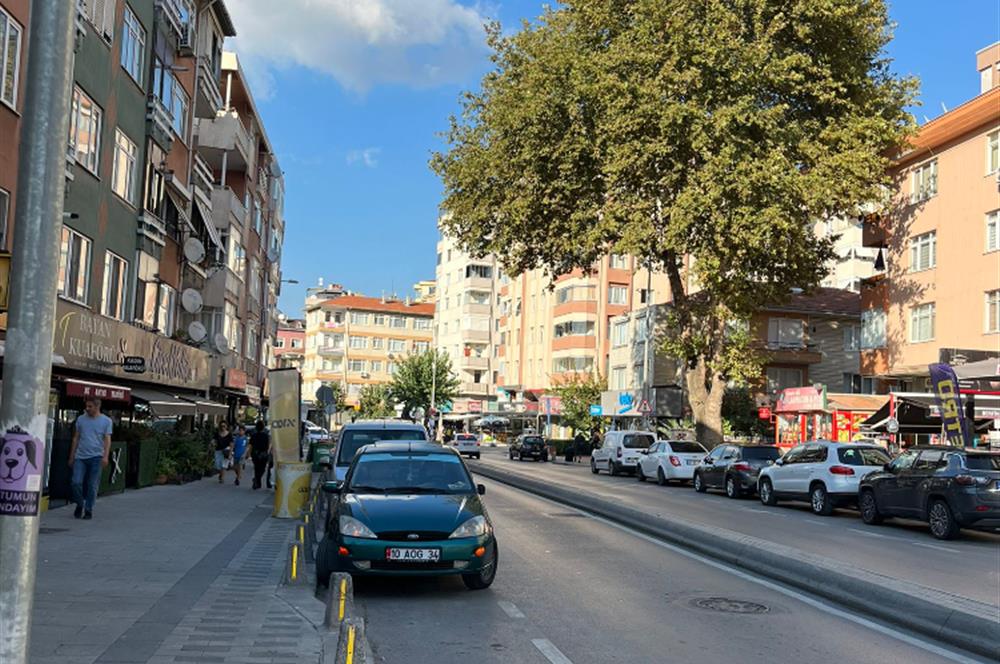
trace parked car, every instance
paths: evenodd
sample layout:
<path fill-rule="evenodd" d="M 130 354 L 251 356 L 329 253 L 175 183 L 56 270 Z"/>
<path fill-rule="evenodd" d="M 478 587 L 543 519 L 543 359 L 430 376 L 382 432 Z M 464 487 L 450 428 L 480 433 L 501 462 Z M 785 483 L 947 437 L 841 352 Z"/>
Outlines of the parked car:
<path fill-rule="evenodd" d="M 734 499 L 746 494 L 752 494 L 756 492 L 758 477 L 761 469 L 774 463 L 781 455 L 780 449 L 775 446 L 734 443 L 725 443 L 715 447 L 709 455 L 705 457 L 694 471 L 693 484 L 696 491 L 702 493 L 710 489 L 723 489 L 727 496 Z"/>
<path fill-rule="evenodd" d="M 544 461 L 548 461 L 549 458 L 547 446 L 543 437 L 536 434 L 522 434 L 514 439 L 508 448 L 509 457 L 512 461 L 515 457 L 522 461 L 526 458 Z"/>
<path fill-rule="evenodd" d="M 856 504 L 859 480 L 869 473 L 880 471 L 892 459 L 881 447 L 817 440 L 794 447 L 772 465 L 764 467 L 759 473 L 758 491 L 761 502 L 766 505 L 775 505 L 780 499 L 808 501 L 813 512 L 819 515 L 830 515 L 836 506 Z"/>
<path fill-rule="evenodd" d="M 343 482 L 329 481 L 322 487 L 326 493 L 340 497 L 333 504 L 327 529 L 317 553 L 317 577 L 321 585 L 327 585 L 331 573 L 337 571 L 358 575 L 460 575 L 468 589 L 485 589 L 493 583 L 498 565 L 498 546 L 491 521 L 481 499 L 486 487 L 475 483 L 456 450 L 422 441 L 398 441 L 367 444 L 355 455 Z"/>
<path fill-rule="evenodd" d="M 655 478 L 660 485 L 664 485 L 671 481 L 686 481 L 692 479 L 695 468 L 708 452 L 701 444 L 695 441 L 662 440 L 656 442 L 641 454 L 636 470 L 636 475 L 639 481 Z"/>
<path fill-rule="evenodd" d="M 342 481 L 345 477 L 348 469 L 356 453 L 366 445 L 381 441 L 406 440 L 428 440 L 427 431 L 422 425 L 407 421 L 399 420 L 360 420 L 345 425 L 340 431 L 334 455 L 334 464 L 335 478 Z"/>
<path fill-rule="evenodd" d="M 328 430 L 308 420 L 304 420 L 304 424 L 306 437 L 310 443 L 323 442 L 328 442 L 330 438 Z"/>
<path fill-rule="evenodd" d="M 862 518 L 867 524 L 877 524 L 887 517 L 903 517 L 928 521 L 932 535 L 939 539 L 952 539 L 959 534 L 960 529 L 981 526 L 1000 526 L 1000 453 L 976 449 L 961 449 L 938 446 L 923 446 L 909 449 L 879 471 L 866 476 L 860 483 L 858 499 Z"/>
<path fill-rule="evenodd" d="M 480 440 L 476 434 L 468 433 L 459 433 L 455 435 L 454 446 L 460 455 L 465 455 L 479 459 L 481 455 L 480 446 Z"/>
<path fill-rule="evenodd" d="M 606 470 L 612 477 L 626 471 L 634 473 L 643 451 L 651 447 L 656 442 L 656 436 L 653 432 L 639 431 L 611 431 L 606 433 L 601 447 L 593 451 L 591 455 L 591 470 L 595 475 L 601 470 Z"/>

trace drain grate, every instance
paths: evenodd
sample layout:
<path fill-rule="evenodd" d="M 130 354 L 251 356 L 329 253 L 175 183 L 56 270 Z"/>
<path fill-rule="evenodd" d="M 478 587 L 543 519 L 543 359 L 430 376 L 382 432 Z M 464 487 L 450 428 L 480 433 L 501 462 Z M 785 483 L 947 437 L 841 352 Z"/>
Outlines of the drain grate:
<path fill-rule="evenodd" d="M 731 599 L 722 597 L 697 598 L 689 603 L 694 607 L 705 610 L 727 613 L 746 614 L 760 614 L 769 612 L 769 608 L 764 605 L 748 601 Z"/>
<path fill-rule="evenodd" d="M 69 530 L 68 528 L 46 527 L 39 527 L 39 534 L 51 534 L 63 532 L 67 532 Z"/>

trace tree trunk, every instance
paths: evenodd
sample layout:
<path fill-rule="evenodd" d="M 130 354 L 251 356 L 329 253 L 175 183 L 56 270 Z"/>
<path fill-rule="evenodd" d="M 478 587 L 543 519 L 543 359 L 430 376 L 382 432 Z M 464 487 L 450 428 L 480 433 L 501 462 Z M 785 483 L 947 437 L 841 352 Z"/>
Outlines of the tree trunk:
<path fill-rule="evenodd" d="M 688 391 L 688 398 L 695 424 L 696 439 L 709 449 L 714 447 L 723 441 L 722 417 L 722 402 L 725 389 L 725 382 L 722 377 L 712 373 L 703 357 L 698 359 L 695 365 L 686 372 L 686 380 Z"/>

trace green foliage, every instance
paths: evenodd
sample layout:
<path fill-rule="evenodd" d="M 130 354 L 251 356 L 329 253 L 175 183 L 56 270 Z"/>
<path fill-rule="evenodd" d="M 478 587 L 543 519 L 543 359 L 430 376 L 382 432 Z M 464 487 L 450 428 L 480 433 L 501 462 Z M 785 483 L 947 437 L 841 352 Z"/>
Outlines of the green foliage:
<path fill-rule="evenodd" d="M 378 419 L 392 417 L 394 413 L 393 402 L 389 384 L 371 384 L 362 386 L 359 396 L 359 416 L 364 419 Z"/>
<path fill-rule="evenodd" d="M 206 430 L 198 430 L 192 433 L 167 433 L 157 434 L 160 438 L 158 469 L 161 464 L 174 467 L 173 473 L 165 473 L 171 475 L 178 475 L 183 479 L 197 479 L 203 476 L 213 468 L 213 451 L 210 432 Z"/>
<path fill-rule="evenodd" d="M 335 413 L 343 412 L 346 408 L 346 395 L 344 389 L 343 383 L 339 382 L 324 382 L 323 384 L 331 388 L 333 395 L 330 402 L 335 408 Z M 325 403 L 324 402 L 323 406 L 330 405 Z"/>
<path fill-rule="evenodd" d="M 391 384 L 391 394 L 396 403 L 403 403 L 405 416 L 412 409 L 419 406 L 427 412 L 431 405 L 432 383 L 435 403 L 439 408 L 442 403 L 450 402 L 457 398 L 459 382 L 452 370 L 450 357 L 442 351 L 428 350 L 427 352 L 409 355 L 399 362 Z"/>
<path fill-rule="evenodd" d="M 590 416 L 589 405 L 601 403 L 601 393 L 608 388 L 605 380 L 591 374 L 572 374 L 568 379 L 557 382 L 550 391 L 561 398 L 561 408 L 560 421 L 562 425 L 570 427 L 575 433 L 580 432 L 586 433 L 599 426 L 602 418 Z"/>
<path fill-rule="evenodd" d="M 757 407 L 750 390 L 745 387 L 729 388 L 723 397 L 722 412 L 724 430 L 727 436 L 763 437 L 772 432 L 771 427 L 766 420 L 759 419 L 757 412 Z"/>

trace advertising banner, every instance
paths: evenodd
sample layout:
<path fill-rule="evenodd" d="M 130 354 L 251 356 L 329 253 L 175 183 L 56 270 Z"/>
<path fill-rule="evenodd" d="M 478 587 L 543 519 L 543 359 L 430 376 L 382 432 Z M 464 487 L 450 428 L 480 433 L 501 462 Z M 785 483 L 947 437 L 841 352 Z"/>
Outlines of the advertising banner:
<path fill-rule="evenodd" d="M 274 458 L 277 464 L 299 462 L 300 412 L 300 379 L 298 370 L 294 368 L 269 370 L 268 377 L 270 388 L 270 404 L 268 409 L 269 427 Z"/>
<path fill-rule="evenodd" d="M 938 363 L 929 365 L 929 373 L 933 389 L 937 399 L 945 432 L 951 444 L 959 447 L 972 446 L 972 439 L 967 422 L 960 402 L 959 389 L 959 383 L 954 370 L 950 365 Z"/>

